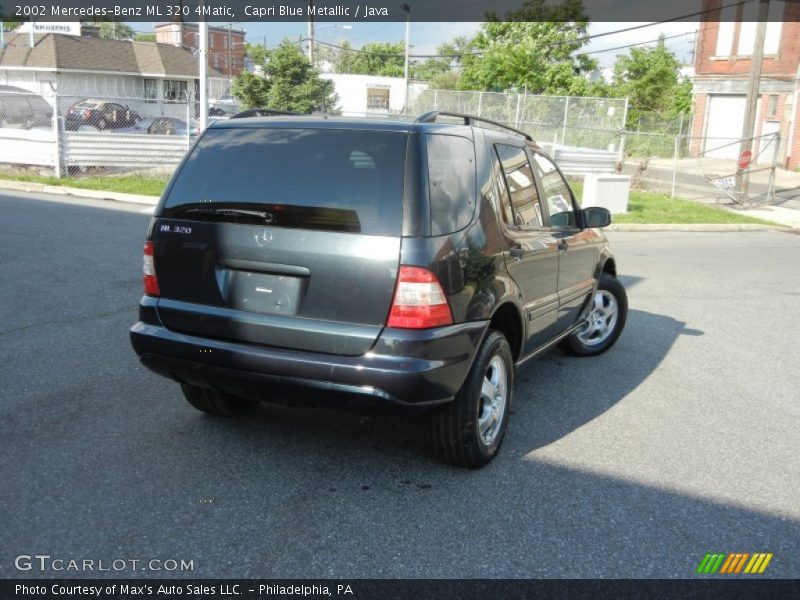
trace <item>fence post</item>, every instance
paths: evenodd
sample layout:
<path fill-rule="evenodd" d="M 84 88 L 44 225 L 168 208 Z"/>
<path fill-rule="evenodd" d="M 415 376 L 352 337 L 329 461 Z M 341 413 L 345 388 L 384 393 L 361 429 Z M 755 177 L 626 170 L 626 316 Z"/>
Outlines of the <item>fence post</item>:
<path fill-rule="evenodd" d="M 54 90 L 53 99 L 53 108 L 52 125 L 55 136 L 54 163 L 54 171 L 55 177 L 59 179 L 62 178 L 61 155 L 61 129 L 59 126 L 59 107 L 57 94 Z"/>
<path fill-rule="evenodd" d="M 191 103 L 187 102 L 186 107 L 186 134 L 187 150 L 191 145 L 191 133 L 190 110 L 190 104 Z"/>
<path fill-rule="evenodd" d="M 564 113 L 562 129 L 562 134 L 561 145 L 564 146 L 565 144 L 565 138 L 568 118 L 569 101 L 570 97 L 566 95 L 565 100 Z"/>
<path fill-rule="evenodd" d="M 433 110 L 438 110 L 438 90 L 434 90 L 434 95 Z"/>
<path fill-rule="evenodd" d="M 680 136 L 676 136 L 674 139 L 673 166 L 672 180 L 671 191 L 671 198 L 675 197 L 676 186 L 677 170 L 677 159 L 679 150 Z"/>
<path fill-rule="evenodd" d="M 482 107 L 483 91 L 479 91 L 479 101 L 477 113 L 477 116 L 482 116 Z"/>
<path fill-rule="evenodd" d="M 625 97 L 625 102 L 624 106 L 620 144 L 619 157 L 620 166 L 624 166 L 624 155 L 626 140 L 627 121 L 627 117 L 629 106 L 629 99 Z"/>
<path fill-rule="evenodd" d="M 776 167 L 778 159 L 780 147 L 780 131 L 773 133 L 774 139 L 773 154 L 768 187 L 767 196 L 765 202 L 769 204 L 774 199 L 775 185 Z"/>
<path fill-rule="evenodd" d="M 520 108 L 521 104 L 522 96 L 521 94 L 518 94 L 516 111 L 515 120 L 515 128 L 519 128 Z"/>

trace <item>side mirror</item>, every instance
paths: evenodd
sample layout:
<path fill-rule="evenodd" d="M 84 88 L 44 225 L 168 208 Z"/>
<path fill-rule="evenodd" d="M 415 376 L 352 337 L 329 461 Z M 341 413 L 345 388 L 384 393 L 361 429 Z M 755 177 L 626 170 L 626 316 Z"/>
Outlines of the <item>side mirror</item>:
<path fill-rule="evenodd" d="M 583 214 L 583 222 L 585 228 L 600 228 L 605 227 L 611 224 L 611 215 L 608 209 L 600 207 L 589 207 L 582 210 Z"/>

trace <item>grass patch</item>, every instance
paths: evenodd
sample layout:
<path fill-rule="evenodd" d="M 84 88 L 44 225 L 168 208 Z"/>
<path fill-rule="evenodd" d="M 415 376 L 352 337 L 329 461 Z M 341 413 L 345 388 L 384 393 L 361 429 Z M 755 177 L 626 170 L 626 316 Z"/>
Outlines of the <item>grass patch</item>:
<path fill-rule="evenodd" d="M 776 223 L 734 212 L 713 206 L 678 198 L 672 198 L 668 195 L 657 193 L 632 190 L 629 195 L 628 214 L 617 214 L 612 216 L 612 223 L 661 224 L 758 224 L 772 226 L 781 226 Z M 582 183 L 570 183 L 578 199 L 582 197 Z"/>
<path fill-rule="evenodd" d="M 16 174 L 0 173 L 0 179 L 37 183 L 58 186 L 65 186 L 85 189 L 111 191 L 115 192 L 154 196 L 160 196 L 164 189 L 168 180 L 168 177 L 154 177 L 134 176 L 87 178 L 66 177 L 59 179 L 55 177 L 26 174 Z"/>

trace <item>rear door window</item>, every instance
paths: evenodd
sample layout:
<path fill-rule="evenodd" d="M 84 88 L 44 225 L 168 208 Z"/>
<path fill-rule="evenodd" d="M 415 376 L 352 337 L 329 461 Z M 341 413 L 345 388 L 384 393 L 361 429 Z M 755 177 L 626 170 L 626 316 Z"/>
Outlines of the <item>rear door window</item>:
<path fill-rule="evenodd" d="M 472 140 L 458 136 L 438 134 L 427 134 L 426 139 L 430 209 L 431 213 L 431 230 L 433 235 L 449 234 L 462 229 L 470 223 L 475 208 L 476 180 L 474 145 Z"/>
<path fill-rule="evenodd" d="M 202 137 L 181 169 L 167 195 L 162 213 L 166 217 L 211 220 L 232 220 L 240 223 L 358 233 L 372 235 L 399 236 L 401 232 L 405 159 L 408 134 L 399 132 L 322 129 L 259 128 L 210 128 Z"/>

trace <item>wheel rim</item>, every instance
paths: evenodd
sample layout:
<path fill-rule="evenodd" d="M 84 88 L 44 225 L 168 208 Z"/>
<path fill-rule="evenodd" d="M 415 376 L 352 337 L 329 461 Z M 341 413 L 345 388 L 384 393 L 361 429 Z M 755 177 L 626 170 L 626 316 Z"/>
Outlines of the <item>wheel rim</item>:
<path fill-rule="evenodd" d="M 484 445 L 489 446 L 495 442 L 500 432 L 507 403 L 508 392 L 507 369 L 504 361 L 499 355 L 495 355 L 491 360 L 484 375 L 478 406 L 478 433 Z"/>
<path fill-rule="evenodd" d="M 619 312 L 617 300 L 614 295 L 606 290 L 598 290 L 594 296 L 592 309 L 586 319 L 587 323 L 577 334 L 577 338 L 584 344 L 588 346 L 594 346 L 605 342 L 612 334 L 617 324 Z"/>

